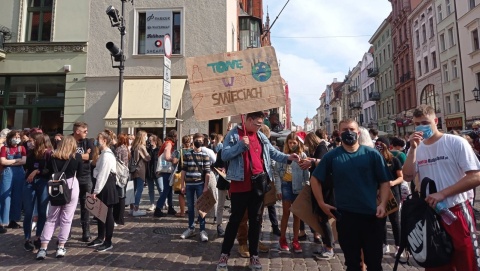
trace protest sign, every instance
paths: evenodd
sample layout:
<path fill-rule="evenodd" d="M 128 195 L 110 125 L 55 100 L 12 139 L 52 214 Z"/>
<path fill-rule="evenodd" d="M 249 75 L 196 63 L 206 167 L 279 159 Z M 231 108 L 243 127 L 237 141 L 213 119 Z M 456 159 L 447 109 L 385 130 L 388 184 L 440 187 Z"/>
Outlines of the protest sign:
<path fill-rule="evenodd" d="M 386 212 L 385 216 L 387 216 L 399 210 L 399 206 L 394 196 L 392 191 L 390 189 L 389 196 L 386 207 Z M 377 205 L 381 204 L 380 203 L 380 197 L 378 193 L 377 195 Z M 379 192 L 378 190 L 377 193 Z"/>
<path fill-rule="evenodd" d="M 104 223 L 106 222 L 106 218 L 108 209 L 106 205 L 101 201 L 97 198 L 94 199 L 90 193 L 87 193 L 86 197 L 86 201 L 85 203 L 86 209 L 88 209 L 91 214 L 96 217 Z"/>
<path fill-rule="evenodd" d="M 284 88 L 280 74 L 274 48 L 266 47 L 248 49 L 243 51 L 229 52 L 220 54 L 186 58 L 186 64 L 187 72 L 192 99 L 194 114 L 197 120 L 203 121 L 279 107 L 285 105 L 285 95 Z"/>
<path fill-rule="evenodd" d="M 209 188 L 207 191 L 202 193 L 202 194 L 197 200 L 195 204 L 195 207 L 198 211 L 201 217 L 204 218 L 207 214 L 214 206 L 216 202 L 213 193 Z"/>

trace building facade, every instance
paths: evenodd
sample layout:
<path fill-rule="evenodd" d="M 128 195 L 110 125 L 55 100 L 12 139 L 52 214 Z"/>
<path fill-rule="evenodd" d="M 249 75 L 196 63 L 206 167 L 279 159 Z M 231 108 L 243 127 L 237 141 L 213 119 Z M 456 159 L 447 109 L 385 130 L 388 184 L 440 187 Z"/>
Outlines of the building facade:
<path fill-rule="evenodd" d="M 348 111 L 343 115 L 345 115 L 361 124 L 360 117 L 362 114 L 362 122 L 363 120 L 362 109 L 361 92 L 362 80 L 361 76 L 361 72 L 362 61 L 359 61 L 357 65 L 353 68 L 349 74 L 348 83 L 348 89 L 347 87 L 348 94 L 344 96 L 346 96 L 346 102 L 348 105 Z"/>
<path fill-rule="evenodd" d="M 397 135 L 397 129 L 395 121 L 395 92 L 394 87 L 395 85 L 393 76 L 394 72 L 392 57 L 391 34 L 391 20 L 392 14 L 390 14 L 382 23 L 376 31 L 370 40 L 370 44 L 374 47 L 374 60 L 375 66 L 372 71 L 373 74 L 378 73 L 375 77 L 376 87 L 380 95 L 380 99 L 377 103 L 378 129 L 392 135 Z M 378 68 L 378 72 L 374 70 Z"/>
<path fill-rule="evenodd" d="M 365 53 L 362 59 L 362 64 L 360 70 L 360 74 L 362 82 L 361 86 L 360 93 L 362 104 L 362 113 L 360 116 L 360 122 L 362 126 L 370 128 L 377 128 L 378 123 L 377 118 L 376 102 L 379 101 L 380 97 L 375 85 L 375 77 L 378 73 L 378 68 L 375 67 L 373 56 L 373 48 L 370 48 L 369 52 Z"/>
<path fill-rule="evenodd" d="M 479 40 L 480 24 L 479 18 L 480 10 L 480 0 L 469 0 L 467 1 L 454 1 L 458 24 L 458 35 L 460 43 L 461 62 L 463 77 L 464 102 L 465 106 L 465 117 L 466 129 L 470 129 L 474 120 L 480 120 L 480 105 L 474 98 L 473 89 L 480 89 L 480 38 Z"/>
<path fill-rule="evenodd" d="M 330 101 L 329 105 L 330 109 L 330 131 L 338 130 L 339 128 L 339 122 L 342 118 L 342 98 L 344 82 L 339 82 L 338 83 L 337 78 L 334 78 L 333 82 L 330 87 Z"/>
<path fill-rule="evenodd" d="M 416 83 L 417 104 L 426 104 L 432 106 L 435 110 L 438 121 L 437 128 L 441 129 L 445 126 L 443 114 L 444 114 L 443 106 L 443 94 L 441 70 L 439 63 L 439 58 L 437 42 L 437 18 L 434 9 L 434 0 L 422 0 L 408 17 L 411 27 L 413 51 Z M 445 33 L 440 33 L 440 41 Z M 455 79 L 459 79 L 458 75 Z"/>

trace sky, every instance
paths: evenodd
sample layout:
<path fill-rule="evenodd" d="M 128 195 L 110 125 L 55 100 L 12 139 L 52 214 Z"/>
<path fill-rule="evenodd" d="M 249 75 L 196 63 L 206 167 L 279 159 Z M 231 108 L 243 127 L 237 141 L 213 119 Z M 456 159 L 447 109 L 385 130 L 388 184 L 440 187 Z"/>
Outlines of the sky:
<path fill-rule="evenodd" d="M 271 29 L 271 42 L 276 51 L 277 58 L 279 62 L 281 76 L 288 82 L 292 106 L 291 114 L 294 124 L 303 126 L 305 117 L 313 117 L 316 113 L 316 109 L 320 104 L 319 98 L 326 88 L 336 77 L 339 81 L 343 81 L 348 70 L 356 66 L 370 46 L 368 41 L 391 11 L 391 3 L 387 0 L 291 0 Z M 288 0 L 263 0 L 265 17 L 268 9 L 271 25 L 287 1 Z"/>

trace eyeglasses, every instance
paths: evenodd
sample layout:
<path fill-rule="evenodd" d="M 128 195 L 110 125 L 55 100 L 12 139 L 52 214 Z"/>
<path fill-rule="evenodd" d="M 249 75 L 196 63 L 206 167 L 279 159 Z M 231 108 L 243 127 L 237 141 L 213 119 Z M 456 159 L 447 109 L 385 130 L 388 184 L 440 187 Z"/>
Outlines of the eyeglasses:
<path fill-rule="evenodd" d="M 81 131 L 81 133 L 86 133 L 84 134 L 88 133 L 88 130 L 83 130 L 85 131 Z"/>
<path fill-rule="evenodd" d="M 477 128 L 472 128 L 474 131 L 479 130 L 478 126 Z"/>

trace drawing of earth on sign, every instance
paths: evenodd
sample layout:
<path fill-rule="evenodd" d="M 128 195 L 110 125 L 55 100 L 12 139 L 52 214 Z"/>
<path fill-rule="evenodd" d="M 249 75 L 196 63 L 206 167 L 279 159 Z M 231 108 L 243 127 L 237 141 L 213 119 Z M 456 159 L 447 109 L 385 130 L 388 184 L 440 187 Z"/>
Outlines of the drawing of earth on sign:
<path fill-rule="evenodd" d="M 260 63 L 256 63 L 252 68 L 252 75 L 255 80 L 260 82 L 264 82 L 270 79 L 271 75 L 271 68 L 269 64 L 264 62 L 258 62 Z"/>

